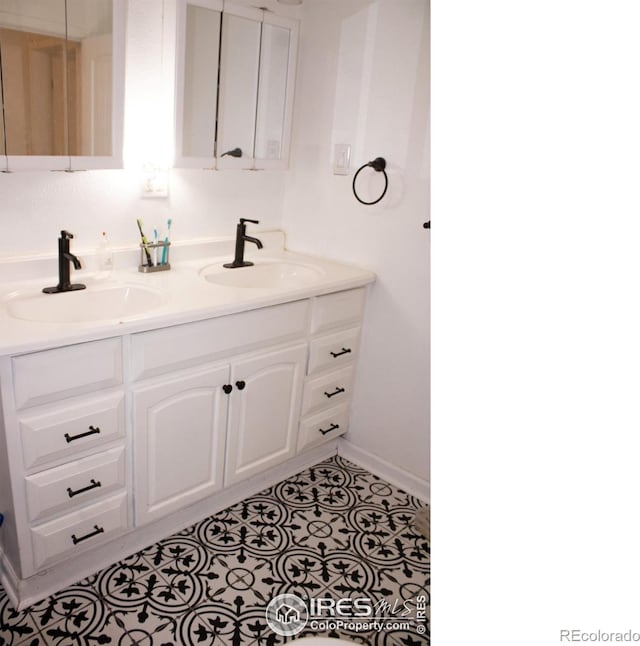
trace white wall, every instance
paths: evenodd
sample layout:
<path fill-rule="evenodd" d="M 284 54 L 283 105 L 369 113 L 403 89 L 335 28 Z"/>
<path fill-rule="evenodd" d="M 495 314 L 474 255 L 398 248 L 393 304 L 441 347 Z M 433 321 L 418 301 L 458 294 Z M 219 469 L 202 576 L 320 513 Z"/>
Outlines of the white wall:
<path fill-rule="evenodd" d="M 429 480 L 429 231 L 422 226 L 429 218 L 429 31 L 428 0 L 327 0 L 304 2 L 291 169 L 286 187 L 283 223 L 289 248 L 368 267 L 379 275 L 368 303 L 348 440 L 357 446 L 424 480 Z M 388 161 L 389 192 L 377 206 L 360 206 L 351 192 L 352 176 L 332 175 L 331 157 L 334 142 L 352 144 L 352 170 L 380 155 Z M 365 200 L 372 200 L 380 178 L 369 168 L 359 176 L 358 187 Z"/>
<path fill-rule="evenodd" d="M 221 235 L 234 235 L 237 218 L 248 217 L 262 221 L 254 230 L 280 228 L 285 174 L 281 172 L 259 172 L 180 170 L 171 171 L 169 199 L 145 199 L 141 197 L 141 170 L 143 162 L 166 158 L 173 142 L 172 105 L 166 98 L 172 82 L 171 43 L 163 29 L 163 2 L 159 0 L 128 0 L 125 105 L 125 170 L 89 171 L 73 173 L 39 171 L 0 173 L 0 216 L 3 232 L 0 238 L 0 258 L 32 253 L 57 253 L 57 237 L 61 228 L 75 233 L 73 248 L 78 251 L 94 249 L 99 242 L 101 231 L 106 230 L 114 246 L 126 246 L 138 243 L 135 219 L 142 216 L 148 237 L 155 224 L 161 225 L 171 216 L 174 240 Z M 170 12 L 172 4 L 170 0 L 165 3 Z M 163 37 L 166 44 L 163 57 Z"/>

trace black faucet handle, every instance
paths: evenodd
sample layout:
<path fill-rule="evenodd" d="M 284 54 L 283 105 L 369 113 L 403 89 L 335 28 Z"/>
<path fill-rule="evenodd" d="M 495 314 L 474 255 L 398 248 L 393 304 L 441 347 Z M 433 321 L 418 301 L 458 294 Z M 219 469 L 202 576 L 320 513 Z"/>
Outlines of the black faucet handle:
<path fill-rule="evenodd" d="M 71 233 L 65 230 L 62 230 L 60 233 L 60 237 L 63 239 L 73 239 L 74 237 L 75 236 Z"/>
<path fill-rule="evenodd" d="M 259 221 L 250 219 L 242 218 L 240 218 L 240 224 L 245 224 L 243 223 L 247 222 L 255 224 L 259 224 Z"/>

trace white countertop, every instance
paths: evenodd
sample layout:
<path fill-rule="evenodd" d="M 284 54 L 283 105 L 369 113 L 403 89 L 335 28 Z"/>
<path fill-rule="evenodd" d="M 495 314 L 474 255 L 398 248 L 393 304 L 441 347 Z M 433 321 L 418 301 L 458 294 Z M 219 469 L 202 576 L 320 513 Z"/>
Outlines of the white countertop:
<path fill-rule="evenodd" d="M 129 318 L 57 323 L 15 319 L 7 311 L 7 303 L 10 299 L 40 295 L 43 287 L 57 284 L 57 274 L 51 273 L 58 260 L 54 257 L 20 259 L 0 266 L 3 275 L 11 279 L 0 284 L 0 355 L 31 352 L 53 347 L 165 327 L 263 307 L 362 286 L 375 281 L 375 274 L 368 270 L 284 250 L 284 237 L 281 232 L 255 233 L 266 245 L 262 251 L 247 243 L 245 258 L 256 263 L 283 260 L 312 267 L 319 273 L 318 277 L 303 287 L 260 288 L 228 287 L 210 283 L 199 274 L 204 267 L 229 262 L 233 257 L 233 238 L 218 239 L 172 246 L 171 270 L 145 274 L 137 271 L 137 251 L 132 248 L 116 251 L 114 269 L 108 274 L 95 271 L 95 260 L 79 253 L 87 270 L 71 271 L 71 282 L 85 283 L 87 291 L 95 290 L 106 284 L 138 285 L 162 293 L 162 304 L 147 312 Z M 72 298 L 81 291 L 64 294 L 46 294 L 43 299 Z M 46 268 L 46 275 L 34 277 L 40 268 Z M 241 268 L 226 271 L 245 271 Z"/>

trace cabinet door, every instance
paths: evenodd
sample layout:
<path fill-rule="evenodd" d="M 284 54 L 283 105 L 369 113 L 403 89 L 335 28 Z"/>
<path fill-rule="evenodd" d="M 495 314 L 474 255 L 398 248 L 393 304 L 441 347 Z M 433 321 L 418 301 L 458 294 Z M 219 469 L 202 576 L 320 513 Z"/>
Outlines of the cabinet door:
<path fill-rule="evenodd" d="M 230 402 L 225 485 L 232 484 L 287 460 L 295 454 L 297 430 L 307 350 L 306 343 L 283 350 L 276 351 L 251 359 L 233 364 L 231 382 L 233 386 Z"/>
<path fill-rule="evenodd" d="M 228 383 L 229 369 L 226 365 L 221 367 L 210 367 L 184 373 L 146 387 L 135 388 L 133 395 L 135 442 L 135 501 L 136 525 L 140 525 L 184 507 L 208 496 L 222 487 L 223 479 L 225 433 L 227 419 L 228 397 L 221 388 Z"/>

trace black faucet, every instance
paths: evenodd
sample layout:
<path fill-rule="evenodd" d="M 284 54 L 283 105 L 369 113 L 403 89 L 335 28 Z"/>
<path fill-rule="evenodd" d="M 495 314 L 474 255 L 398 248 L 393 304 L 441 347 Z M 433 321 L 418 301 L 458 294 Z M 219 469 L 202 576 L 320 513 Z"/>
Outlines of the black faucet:
<path fill-rule="evenodd" d="M 84 284 L 70 284 L 70 263 L 73 263 L 75 270 L 81 269 L 81 264 L 78 258 L 69 252 L 69 241 L 74 235 L 62 229 L 58 243 L 58 258 L 59 280 L 58 285 L 50 287 L 43 288 L 43 293 L 56 293 L 80 290 L 87 288 Z"/>
<path fill-rule="evenodd" d="M 241 217 L 236 230 L 235 257 L 233 263 L 225 263 L 223 266 L 227 268 L 234 268 L 251 266 L 255 263 L 244 260 L 244 248 L 245 242 L 251 242 L 257 245 L 258 249 L 263 249 L 263 244 L 259 239 L 246 235 L 246 222 L 257 224 L 259 224 L 259 221 L 242 218 Z"/>

